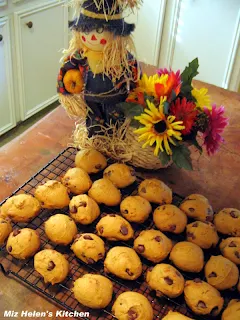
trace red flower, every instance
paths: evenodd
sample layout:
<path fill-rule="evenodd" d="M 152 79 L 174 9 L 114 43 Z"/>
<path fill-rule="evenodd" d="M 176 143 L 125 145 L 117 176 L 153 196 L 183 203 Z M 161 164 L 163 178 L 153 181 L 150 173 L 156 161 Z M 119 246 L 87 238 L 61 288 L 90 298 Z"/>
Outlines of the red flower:
<path fill-rule="evenodd" d="M 215 103 L 212 106 L 212 110 L 205 108 L 204 111 L 207 115 L 209 119 L 209 125 L 207 129 L 204 133 L 203 136 L 204 140 L 204 144 L 206 147 L 208 155 L 214 155 L 218 150 L 220 148 L 220 144 L 225 141 L 221 135 L 228 124 L 229 122 L 228 118 L 224 117 L 224 107 L 222 106 L 221 105 L 218 109 Z"/>
<path fill-rule="evenodd" d="M 174 115 L 175 116 L 177 121 L 183 121 L 183 126 L 184 124 L 185 128 L 182 132 L 183 135 L 187 135 L 190 134 L 192 128 L 195 122 L 197 115 L 198 111 L 196 110 L 196 106 L 193 102 L 189 101 L 188 102 L 186 98 L 181 99 L 179 97 L 177 100 L 170 105 L 170 114 Z"/>
<path fill-rule="evenodd" d="M 174 72 L 170 69 L 170 71 L 165 68 L 163 69 L 159 69 L 157 72 L 159 76 L 167 74 L 169 77 L 167 82 L 168 92 L 164 95 L 168 95 L 166 96 L 170 97 L 172 91 L 174 91 L 177 97 L 180 92 L 181 86 L 181 74 L 179 69 L 176 73 Z M 159 90 L 160 92 L 159 96 L 163 95 L 161 91 L 161 88 L 156 88 L 157 93 Z"/>

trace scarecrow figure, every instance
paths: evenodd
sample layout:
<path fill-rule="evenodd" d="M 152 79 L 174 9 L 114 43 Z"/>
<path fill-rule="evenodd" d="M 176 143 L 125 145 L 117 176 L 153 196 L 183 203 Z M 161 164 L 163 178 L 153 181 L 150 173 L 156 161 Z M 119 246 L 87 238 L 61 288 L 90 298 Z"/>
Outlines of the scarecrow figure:
<path fill-rule="evenodd" d="M 135 25 L 126 23 L 123 17 L 124 10 L 130 8 L 132 9 L 138 5 L 140 0 L 73 0 L 76 10 L 76 19 L 69 24 L 74 33 L 68 49 L 64 51 L 63 63 L 58 76 L 58 92 L 60 96 L 60 101 L 70 115 L 86 118 L 86 124 L 88 131 L 90 137 L 96 133 L 101 131 L 102 126 L 106 127 L 117 123 L 121 124 L 124 120 L 124 116 L 117 104 L 125 101 L 130 90 L 134 88 L 139 78 L 139 70 L 137 61 L 132 54 L 136 51 L 130 34 L 134 31 Z"/>

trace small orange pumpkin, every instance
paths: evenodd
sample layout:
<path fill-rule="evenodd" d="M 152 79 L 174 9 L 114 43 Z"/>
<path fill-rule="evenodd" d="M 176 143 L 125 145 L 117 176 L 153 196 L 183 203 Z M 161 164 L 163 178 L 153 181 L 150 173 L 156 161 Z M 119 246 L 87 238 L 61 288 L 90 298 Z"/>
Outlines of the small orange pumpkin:
<path fill-rule="evenodd" d="M 75 69 L 74 69 L 67 71 L 63 79 L 63 82 L 66 90 L 70 93 L 75 94 L 79 94 L 83 90 L 83 86 L 84 84 L 82 75 L 80 71 Z"/>

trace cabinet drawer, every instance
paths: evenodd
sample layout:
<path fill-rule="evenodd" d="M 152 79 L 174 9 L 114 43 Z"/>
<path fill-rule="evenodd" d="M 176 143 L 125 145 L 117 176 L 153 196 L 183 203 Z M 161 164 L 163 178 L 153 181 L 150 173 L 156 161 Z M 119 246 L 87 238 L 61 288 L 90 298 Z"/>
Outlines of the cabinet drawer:
<path fill-rule="evenodd" d="M 56 90 L 56 81 L 62 49 L 67 46 L 68 28 L 67 24 L 68 20 L 68 11 L 63 2 L 55 1 L 34 8 L 15 13 L 16 43 L 17 59 L 19 79 L 18 85 L 19 85 L 21 117 L 23 121 L 25 119 L 42 109 L 57 99 Z"/>

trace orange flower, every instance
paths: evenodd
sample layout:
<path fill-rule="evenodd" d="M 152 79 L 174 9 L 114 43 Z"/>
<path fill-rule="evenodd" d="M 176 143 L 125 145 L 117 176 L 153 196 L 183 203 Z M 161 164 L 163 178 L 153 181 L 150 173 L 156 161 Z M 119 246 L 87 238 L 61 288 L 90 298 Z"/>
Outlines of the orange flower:
<path fill-rule="evenodd" d="M 169 101 L 170 97 L 171 99 L 171 95 L 172 91 L 174 91 L 177 97 L 180 92 L 181 86 L 181 82 L 180 84 L 176 75 L 173 71 L 171 71 L 165 84 L 157 83 L 155 83 L 155 91 L 158 97 L 167 96 Z"/>

